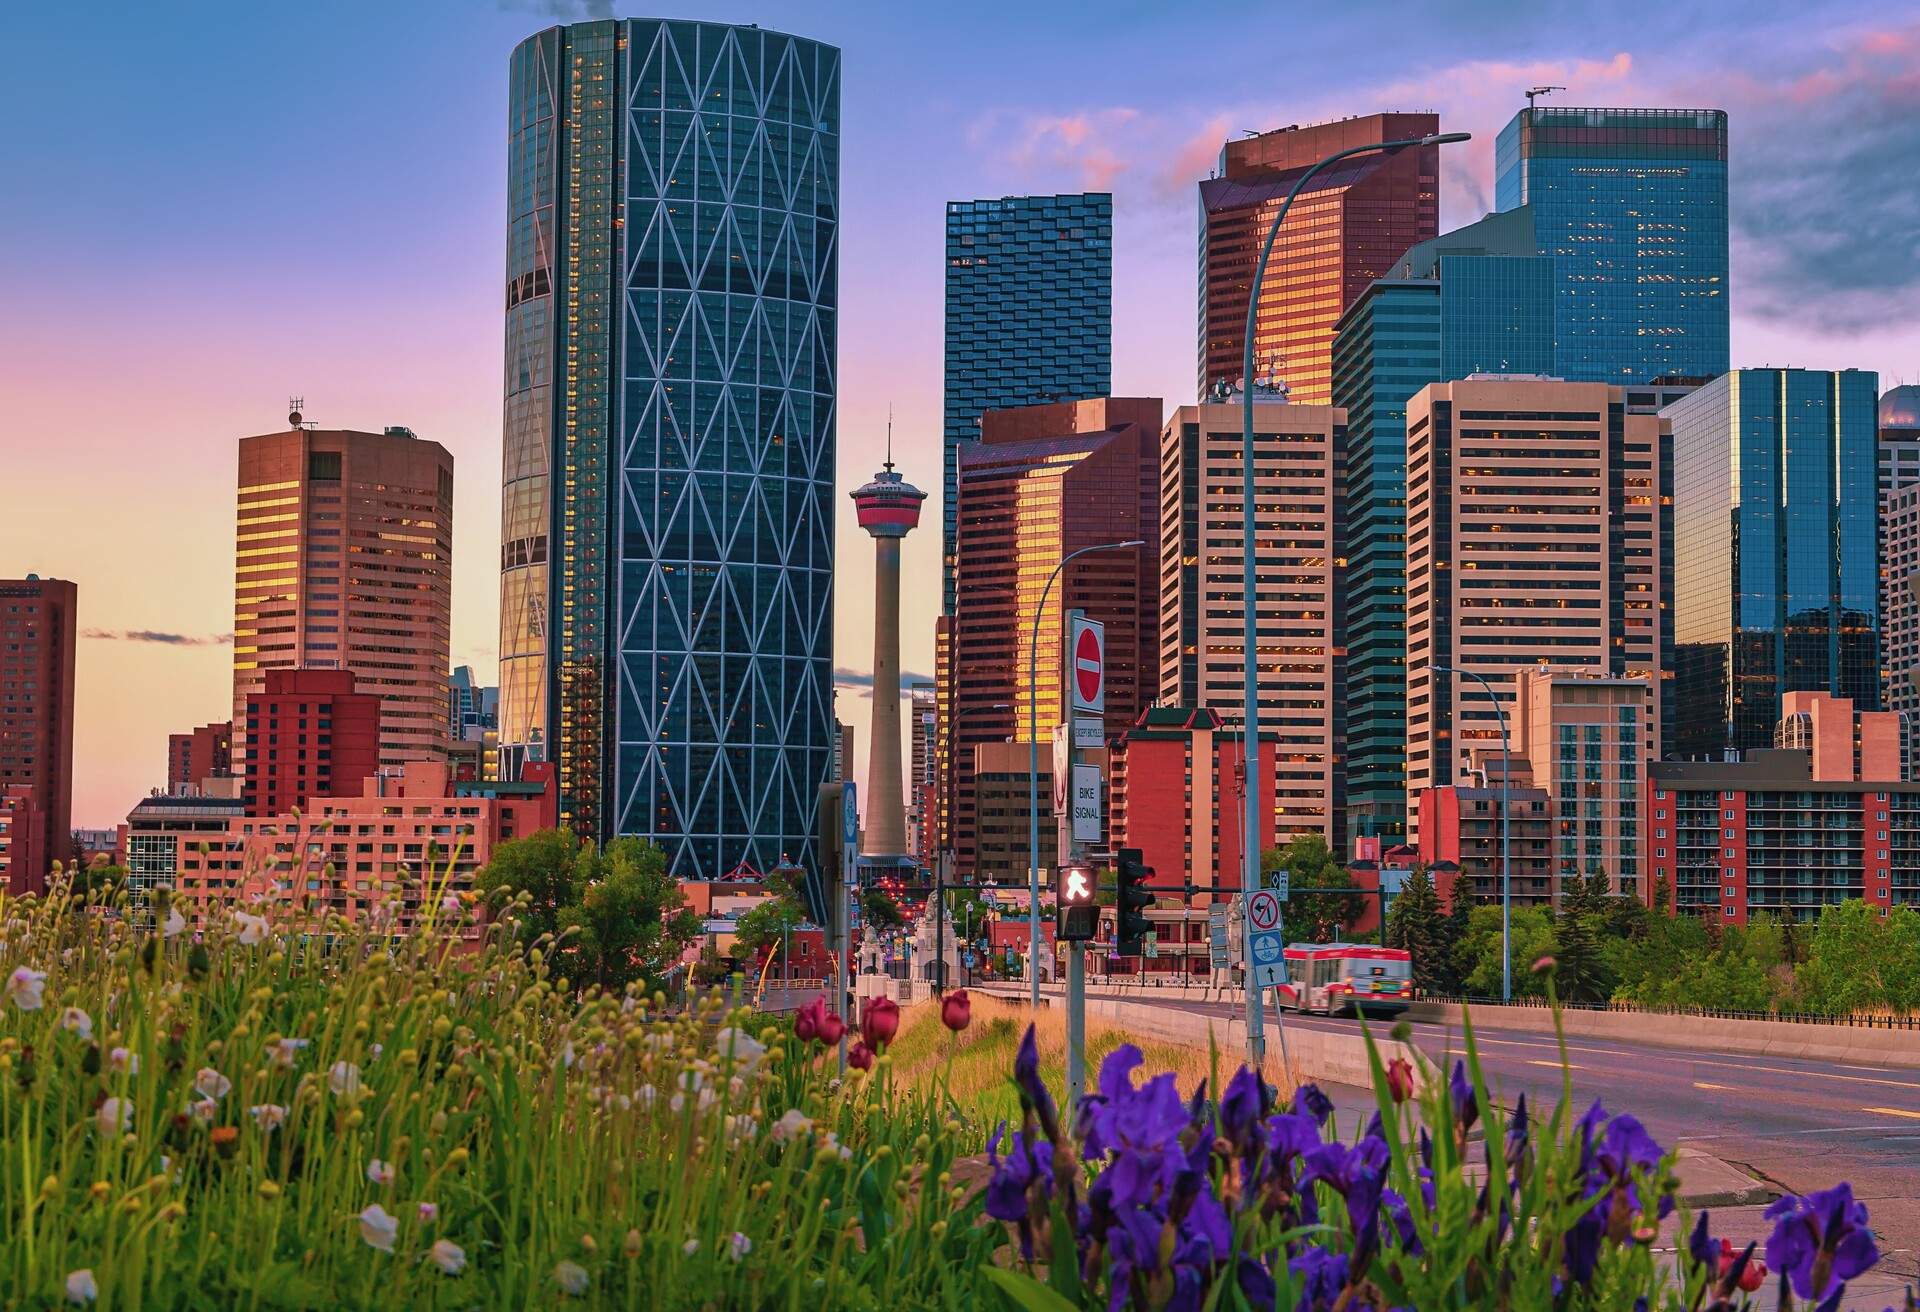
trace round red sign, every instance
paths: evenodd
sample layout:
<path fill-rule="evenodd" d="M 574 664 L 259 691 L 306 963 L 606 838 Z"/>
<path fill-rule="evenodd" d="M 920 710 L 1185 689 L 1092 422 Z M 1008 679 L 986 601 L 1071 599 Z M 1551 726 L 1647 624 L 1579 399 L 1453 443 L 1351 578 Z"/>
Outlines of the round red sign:
<path fill-rule="evenodd" d="M 1099 697 L 1103 679 L 1103 665 L 1100 641 L 1092 629 L 1082 629 L 1078 638 L 1075 651 L 1075 675 L 1077 688 L 1081 701 L 1090 703 Z"/>

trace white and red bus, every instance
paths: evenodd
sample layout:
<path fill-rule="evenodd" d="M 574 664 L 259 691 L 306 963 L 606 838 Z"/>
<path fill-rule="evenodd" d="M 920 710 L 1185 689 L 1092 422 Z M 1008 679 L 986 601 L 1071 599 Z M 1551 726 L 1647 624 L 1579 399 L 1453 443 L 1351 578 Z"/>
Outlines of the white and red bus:
<path fill-rule="evenodd" d="M 1317 944 L 1295 943 L 1284 949 L 1288 980 L 1277 987 L 1278 1005 L 1292 1010 L 1333 1015 L 1356 1014 L 1391 1016 L 1401 1012 L 1414 1000 L 1410 952 L 1368 944 Z"/>

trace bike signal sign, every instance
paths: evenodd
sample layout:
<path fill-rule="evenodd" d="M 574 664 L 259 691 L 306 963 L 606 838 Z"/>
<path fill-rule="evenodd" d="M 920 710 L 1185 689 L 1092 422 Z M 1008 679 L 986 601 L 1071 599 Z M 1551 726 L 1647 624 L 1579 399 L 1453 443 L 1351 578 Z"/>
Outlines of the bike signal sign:
<path fill-rule="evenodd" d="M 1072 621 L 1068 647 L 1072 694 L 1072 709 L 1077 712 L 1103 713 L 1105 688 L 1104 667 L 1104 624 L 1075 614 Z"/>

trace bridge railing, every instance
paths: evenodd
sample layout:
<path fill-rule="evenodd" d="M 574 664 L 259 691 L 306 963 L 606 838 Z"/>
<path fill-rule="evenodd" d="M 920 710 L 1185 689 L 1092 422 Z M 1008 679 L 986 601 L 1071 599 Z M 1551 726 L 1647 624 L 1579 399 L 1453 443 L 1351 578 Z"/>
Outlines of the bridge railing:
<path fill-rule="evenodd" d="M 1760 1011 L 1709 1007 L 1660 1006 L 1621 1002 L 1586 1003 L 1561 1001 L 1562 1010 L 1685 1016 L 1721 1019 L 1772 1021 L 1859 1028 L 1911 1031 L 1920 1030 L 1920 1016 L 1871 1013 L 1827 1013 L 1793 1010 Z M 1547 1010 L 1550 1004 L 1543 998 L 1517 998 L 1507 1003 L 1493 997 L 1446 994 L 1422 994 L 1419 1001 L 1469 1006 L 1476 1009 L 1508 1007 Z"/>

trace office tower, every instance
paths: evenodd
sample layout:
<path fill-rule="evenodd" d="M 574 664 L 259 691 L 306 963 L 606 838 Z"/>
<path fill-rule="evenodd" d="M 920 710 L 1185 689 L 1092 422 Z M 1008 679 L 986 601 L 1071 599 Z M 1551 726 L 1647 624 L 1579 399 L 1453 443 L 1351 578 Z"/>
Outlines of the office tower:
<path fill-rule="evenodd" d="M 380 698 L 381 762 L 430 759 L 443 749 L 448 723 L 446 674 L 450 641 L 453 458 L 443 447 L 396 426 L 379 433 L 303 428 L 296 409 L 285 432 L 245 438 L 239 442 L 235 617 L 233 755 L 243 763 L 251 751 L 245 723 L 248 697 L 263 690 L 269 671 L 329 667 L 349 672 L 359 690 Z"/>
<path fill-rule="evenodd" d="M 1879 501 L 1880 596 L 1882 612 L 1881 660 L 1882 702 L 1887 711 L 1905 712 L 1909 731 L 1920 727 L 1920 480 L 1891 491 L 1881 490 Z"/>
<path fill-rule="evenodd" d="M 1879 409 L 1878 487 L 1882 496 L 1920 480 L 1920 385 L 1907 384 L 1888 389 L 1880 398 Z"/>
<path fill-rule="evenodd" d="M 1675 474 L 1675 755 L 1695 759 L 1768 746 L 1787 691 L 1822 691 L 1851 699 L 1862 711 L 1880 708 L 1880 587 L 1877 532 L 1876 374 L 1856 370 L 1740 369 L 1715 379 L 1662 412 L 1672 425 Z"/>
<path fill-rule="evenodd" d="M 854 734 L 852 726 L 836 718 L 833 725 L 834 752 L 831 770 L 830 782 L 842 783 L 855 779 L 855 751 Z"/>
<path fill-rule="evenodd" d="M 1255 335 L 1256 376 L 1284 378 L 1295 401 L 1325 404 L 1331 398 L 1331 355 L 1335 323 L 1372 281 L 1387 274 L 1404 251 L 1439 232 L 1438 146 L 1425 146 L 1388 154 L 1358 155 L 1321 171 L 1298 198 L 1276 241 L 1262 288 Z M 1246 322 L 1253 271 L 1278 205 L 1306 169 L 1336 151 L 1358 145 L 1437 134 L 1438 115 L 1388 113 L 1278 130 L 1224 143 L 1215 177 L 1200 183 L 1199 320 L 1198 394 L 1204 398 L 1216 383 L 1235 383 L 1243 374 Z"/>
<path fill-rule="evenodd" d="M 907 682 L 909 705 L 909 756 L 907 786 L 909 850 L 922 867 L 931 867 L 935 850 L 933 835 L 937 805 L 934 790 L 937 777 L 938 738 L 937 683 L 932 679 L 918 678 Z"/>
<path fill-rule="evenodd" d="M 1337 852 L 1343 849 L 1341 659 L 1333 636 L 1339 627 L 1335 539 L 1335 453 L 1347 436 L 1345 412 L 1329 406 L 1287 403 L 1274 394 L 1256 393 L 1255 428 L 1259 725 L 1278 734 L 1273 785 L 1277 841 L 1304 833 L 1321 834 Z M 1165 424 L 1160 445 L 1159 701 L 1165 705 L 1214 710 L 1235 727 L 1244 719 L 1243 411 L 1235 402 L 1180 407 Z"/>
<path fill-rule="evenodd" d="M 462 665 L 454 669 L 448 677 L 449 709 L 449 733 L 456 741 L 476 737 L 488 730 L 498 728 L 499 689 L 495 686 L 484 686 L 479 683 L 471 666 Z"/>
<path fill-rule="evenodd" d="M 501 622 L 501 773 L 514 779 L 529 758 L 557 764 L 564 823 L 593 838 L 638 834 L 664 846 L 674 875 L 689 878 L 812 858 L 818 786 L 830 777 L 837 299 L 840 59 L 834 47 L 757 27 L 686 21 L 603 20 L 549 28 L 517 46 L 510 68 Z"/>
<path fill-rule="evenodd" d="M 231 776 L 232 772 L 232 721 L 200 726 L 188 732 L 169 735 L 168 748 L 167 791 L 172 792 L 197 790 L 205 779 Z"/>
<path fill-rule="evenodd" d="M 1891 906 L 1920 904 L 1920 783 L 1912 782 L 1906 728 L 1895 713 L 1862 711 L 1848 700 L 1817 692 L 1789 692 L 1781 696 L 1783 714 L 1769 747 L 1750 749 L 1741 760 L 1659 762 L 1649 771 L 1650 887 L 1664 881 L 1678 910 L 1714 915 L 1724 923 L 1744 924 L 1756 912 L 1803 921 L 1816 919 L 1824 906 L 1859 898 L 1885 913 Z"/>
<path fill-rule="evenodd" d="M 71 863 L 77 589 L 73 582 L 29 574 L 23 579 L 0 579 L 0 798 L 0 885 L 13 894 L 43 890 L 52 862 Z"/>
<path fill-rule="evenodd" d="M 862 863 L 875 867 L 913 864 L 909 853 L 901 753 L 899 627 L 900 553 L 902 540 L 918 523 L 925 492 L 905 482 L 894 468 L 890 457 L 869 483 L 851 493 L 860 527 L 874 538 L 876 556 L 872 719 L 870 723 L 870 748 L 861 851 Z"/>
<path fill-rule="evenodd" d="M 1106 192 L 948 202 L 946 213 L 943 556 L 943 614 L 953 610 L 957 458 L 961 445 L 979 440 L 981 414 L 991 410 L 1107 395 L 1111 389 L 1112 196 Z"/>
<path fill-rule="evenodd" d="M 1572 380 L 1632 384 L 1667 375 L 1713 376 L 1729 368 L 1727 148 L 1727 115 L 1720 110 L 1579 108 L 1539 105 L 1519 110 L 1496 141 L 1496 210 L 1531 208 L 1539 250 L 1556 265 L 1556 376 Z"/>
<path fill-rule="evenodd" d="M 249 694 L 243 717 L 249 749 L 244 761 L 241 796 L 249 816 L 269 816 L 308 806 L 315 798 L 358 795 L 363 780 L 380 770 L 385 743 L 382 699 L 361 688 L 357 691 L 355 676 L 347 670 L 311 668 L 267 670 L 264 689 Z"/>
<path fill-rule="evenodd" d="M 1064 719 L 1063 620 L 1068 610 L 1080 609 L 1106 626 L 1106 734 L 1122 732 L 1152 697 L 1151 661 L 1158 644 L 1155 596 L 1158 552 L 1153 546 L 1090 553 L 1063 569 L 1038 617 L 1036 678 L 1029 692 L 1029 656 L 1042 589 L 1064 556 L 1080 548 L 1135 539 L 1151 542 L 1158 511 L 1158 438 L 1163 410 L 1158 399 L 1102 399 L 987 412 L 980 441 L 960 449 L 956 607 L 940 632 L 938 721 L 941 738 L 941 841 L 955 856 L 955 875 L 966 877 L 976 870 L 975 752 L 985 744 L 1018 743 L 1023 787 L 1031 710 L 1042 745 L 1043 770 L 1049 770 L 1053 728 Z"/>
<path fill-rule="evenodd" d="M 1177 889 L 1189 880 L 1209 890 L 1237 889 L 1241 884 L 1246 753 L 1241 732 L 1216 709 L 1155 706 L 1144 709 L 1134 725 L 1112 741 L 1109 815 L 1112 846 L 1139 848 L 1157 887 Z M 1273 815 L 1274 752 L 1280 732 L 1261 729 L 1256 794 L 1262 848 L 1274 846 Z"/>
<path fill-rule="evenodd" d="M 1408 403 L 1406 656 L 1407 786 L 1410 810 L 1422 790 L 1454 783 L 1475 749 L 1501 747 L 1500 715 L 1472 674 L 1487 679 L 1512 719 L 1517 673 L 1537 664 L 1655 682 L 1642 745 L 1643 760 L 1660 758 L 1662 673 L 1671 667 L 1672 635 L 1668 605 L 1676 536 L 1661 500 L 1665 443 L 1661 417 L 1626 413 L 1624 388 L 1538 379 L 1482 378 L 1428 385 Z"/>

